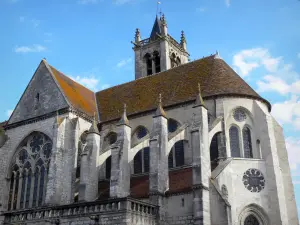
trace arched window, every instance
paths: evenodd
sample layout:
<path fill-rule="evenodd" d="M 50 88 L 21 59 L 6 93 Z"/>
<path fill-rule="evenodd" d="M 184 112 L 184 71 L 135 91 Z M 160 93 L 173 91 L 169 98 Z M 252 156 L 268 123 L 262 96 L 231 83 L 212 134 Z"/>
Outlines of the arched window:
<path fill-rule="evenodd" d="M 180 66 L 181 65 L 181 61 L 179 57 L 177 57 L 176 60 L 176 66 Z"/>
<path fill-rule="evenodd" d="M 239 133 L 238 128 L 234 126 L 232 126 L 229 131 L 230 140 L 231 156 L 232 157 L 240 157 L 240 150 Z"/>
<path fill-rule="evenodd" d="M 106 160 L 106 162 L 105 167 L 106 171 L 105 175 L 106 179 L 110 179 L 111 175 L 111 156 L 109 156 Z"/>
<path fill-rule="evenodd" d="M 117 140 L 117 133 L 113 132 L 110 132 L 104 139 L 105 146 L 108 146 L 114 144 Z"/>
<path fill-rule="evenodd" d="M 173 68 L 177 66 L 176 56 L 175 53 L 172 53 L 170 58 L 171 64 L 171 68 Z"/>
<path fill-rule="evenodd" d="M 243 129 L 243 139 L 244 153 L 244 157 L 247 158 L 253 158 L 252 146 L 251 137 L 251 132 L 249 128 L 250 127 L 245 126 Z"/>
<path fill-rule="evenodd" d="M 221 134 L 219 133 L 218 133 L 214 135 L 211 142 L 210 147 L 210 156 L 211 166 L 211 170 L 213 170 L 217 167 L 218 163 L 217 161 L 219 157 L 218 142 L 218 136 Z"/>
<path fill-rule="evenodd" d="M 143 126 L 139 126 L 136 130 L 134 134 L 135 135 L 137 139 L 141 139 L 145 137 L 148 133 L 147 129 Z"/>
<path fill-rule="evenodd" d="M 52 149 L 52 142 L 49 137 L 39 132 L 34 132 L 24 139 L 19 146 L 13 158 L 12 163 L 12 173 L 11 175 L 8 208 L 9 210 L 13 210 L 21 208 L 27 208 L 32 205 L 33 207 L 42 205 L 44 201 L 45 194 L 47 181 L 47 177 L 50 160 Z M 34 179 L 33 177 L 34 184 L 32 189 L 32 172 L 34 168 Z M 33 196 L 31 203 L 30 196 Z"/>
<path fill-rule="evenodd" d="M 144 173 L 148 173 L 149 172 L 150 160 L 150 149 L 151 148 L 147 147 L 141 150 L 135 155 L 134 160 L 134 174 Z"/>
<path fill-rule="evenodd" d="M 172 119 L 169 119 L 168 122 L 168 132 L 171 133 L 175 132 L 178 128 L 179 124 L 176 120 Z"/>
<path fill-rule="evenodd" d="M 184 141 L 182 140 L 177 142 L 176 142 L 174 146 L 172 148 L 169 154 L 168 159 L 168 163 L 169 169 L 171 168 L 183 166 L 184 164 Z"/>
<path fill-rule="evenodd" d="M 79 140 L 78 144 L 78 148 L 76 164 L 76 179 L 80 179 L 80 175 L 81 161 L 81 155 L 86 145 L 87 140 L 86 140 L 88 132 L 89 131 L 84 131 L 80 137 Z"/>
<path fill-rule="evenodd" d="M 155 68 L 155 72 L 158 73 L 161 71 L 160 62 L 160 57 L 159 52 L 155 51 L 153 55 L 154 55 L 154 60 Z"/>
<path fill-rule="evenodd" d="M 244 222 L 244 225 L 260 225 L 260 224 L 257 218 L 253 215 L 249 215 L 248 218 L 247 216 Z"/>
<path fill-rule="evenodd" d="M 152 59 L 150 54 L 148 53 L 147 53 L 144 58 L 145 60 L 146 65 L 147 73 L 148 76 L 152 74 L 153 74 L 152 67 Z"/>

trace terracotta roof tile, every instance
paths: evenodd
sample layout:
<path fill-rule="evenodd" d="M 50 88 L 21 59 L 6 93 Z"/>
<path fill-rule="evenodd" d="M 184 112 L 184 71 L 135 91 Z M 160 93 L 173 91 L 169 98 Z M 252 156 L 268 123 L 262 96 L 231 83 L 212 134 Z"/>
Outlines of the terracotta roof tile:
<path fill-rule="evenodd" d="M 127 103 L 127 113 L 128 115 L 156 109 L 157 105 L 157 97 L 161 92 L 163 99 L 163 106 L 168 106 L 192 100 L 195 100 L 198 90 L 198 83 L 201 83 L 202 94 L 204 99 L 217 96 L 240 96 L 263 100 L 270 108 L 270 103 L 265 100 L 260 96 L 224 61 L 214 56 L 210 56 L 205 58 L 185 64 L 175 68 L 162 72 L 158 74 L 146 77 L 127 83 L 110 88 L 96 93 L 96 97 L 98 104 L 98 110 L 100 114 L 100 119 L 102 122 L 119 118 L 124 104 Z"/>
<path fill-rule="evenodd" d="M 90 90 L 74 81 L 53 67 L 49 65 L 52 72 L 56 80 L 60 86 L 65 96 L 71 105 L 76 109 L 82 112 L 87 114 L 88 116 L 93 117 L 95 112 L 97 114 L 96 104 L 95 99 L 95 93 Z"/>

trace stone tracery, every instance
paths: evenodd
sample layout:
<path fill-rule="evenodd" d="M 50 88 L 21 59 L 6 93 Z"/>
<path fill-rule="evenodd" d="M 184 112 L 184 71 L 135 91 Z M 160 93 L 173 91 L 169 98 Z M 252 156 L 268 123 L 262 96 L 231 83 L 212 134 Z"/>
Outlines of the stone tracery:
<path fill-rule="evenodd" d="M 25 138 L 19 146 L 14 157 L 12 161 L 11 172 L 11 179 L 9 195 L 8 209 L 11 210 L 13 209 L 33 207 L 42 205 L 44 200 L 46 188 L 48 170 L 49 166 L 52 149 L 52 142 L 49 137 L 42 133 L 38 132 L 32 132 L 29 136 Z"/>

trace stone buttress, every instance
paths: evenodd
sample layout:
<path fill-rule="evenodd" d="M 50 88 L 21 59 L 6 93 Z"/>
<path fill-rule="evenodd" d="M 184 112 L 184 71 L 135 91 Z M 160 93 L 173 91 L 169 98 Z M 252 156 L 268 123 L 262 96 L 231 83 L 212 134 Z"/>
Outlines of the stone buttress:
<path fill-rule="evenodd" d="M 87 144 L 81 156 L 81 167 L 80 174 L 79 197 L 79 201 L 93 201 L 97 199 L 98 193 L 98 178 L 97 159 L 100 149 L 100 136 L 95 120 L 87 134 Z"/>
<path fill-rule="evenodd" d="M 210 158 L 208 138 L 208 114 L 202 98 L 199 84 L 199 93 L 196 99 L 195 107 L 193 107 L 194 111 L 194 116 L 192 125 L 191 130 L 191 140 L 193 159 L 192 165 L 193 175 L 193 204 L 194 224 L 201 225 L 211 225 L 210 211 L 210 207 L 209 180 L 211 173 L 210 162 Z"/>
<path fill-rule="evenodd" d="M 159 211 L 158 220 L 160 224 L 164 224 L 166 213 L 166 199 L 165 194 L 169 187 L 168 159 L 167 149 L 168 145 L 168 124 L 166 116 L 161 104 L 161 96 L 160 98 L 159 105 L 153 117 L 153 123 L 151 132 L 150 137 L 150 163 L 149 186 L 149 194 L 150 202 L 160 207 Z"/>
<path fill-rule="evenodd" d="M 126 115 L 126 105 L 124 105 L 124 111 L 122 117 L 117 125 L 118 131 L 117 141 L 112 148 L 112 154 L 111 152 L 112 162 L 110 186 L 110 197 L 115 198 L 121 198 L 129 196 L 130 192 L 130 168 L 128 160 L 128 156 L 131 144 L 131 127 L 129 126 L 129 122 Z"/>

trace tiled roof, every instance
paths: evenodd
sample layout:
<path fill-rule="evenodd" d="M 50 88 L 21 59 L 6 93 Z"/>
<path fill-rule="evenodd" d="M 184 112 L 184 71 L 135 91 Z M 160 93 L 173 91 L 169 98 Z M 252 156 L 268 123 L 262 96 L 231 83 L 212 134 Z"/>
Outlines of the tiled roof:
<path fill-rule="evenodd" d="M 204 100 L 210 97 L 223 96 L 235 96 L 248 97 L 261 100 L 267 104 L 270 110 L 271 105 L 254 91 L 228 64 L 214 55 L 198 60 L 194 61 L 160 73 L 107 89 L 96 93 L 97 103 L 101 122 L 117 119 L 120 117 L 124 103 L 127 103 L 127 115 L 130 115 L 156 109 L 159 93 L 162 93 L 163 103 L 163 107 L 189 101 L 195 100 L 198 92 L 198 83 L 200 83 Z"/>
<path fill-rule="evenodd" d="M 169 191 L 166 193 L 169 194 L 179 193 L 181 192 L 190 191 L 192 187 L 192 168 L 186 168 L 182 169 L 169 171 Z M 145 175 L 143 176 L 131 177 L 130 186 L 131 184 L 131 196 L 137 198 L 147 198 L 149 194 L 149 175 Z"/>
<path fill-rule="evenodd" d="M 67 99 L 70 104 L 76 109 L 82 112 L 87 114 L 88 116 L 93 117 L 95 112 L 96 116 L 97 115 L 97 111 L 96 107 L 95 96 L 94 92 L 79 84 L 68 77 L 53 67 L 49 65 L 50 68 L 57 82 L 61 88 L 64 93 L 63 93 Z"/>

